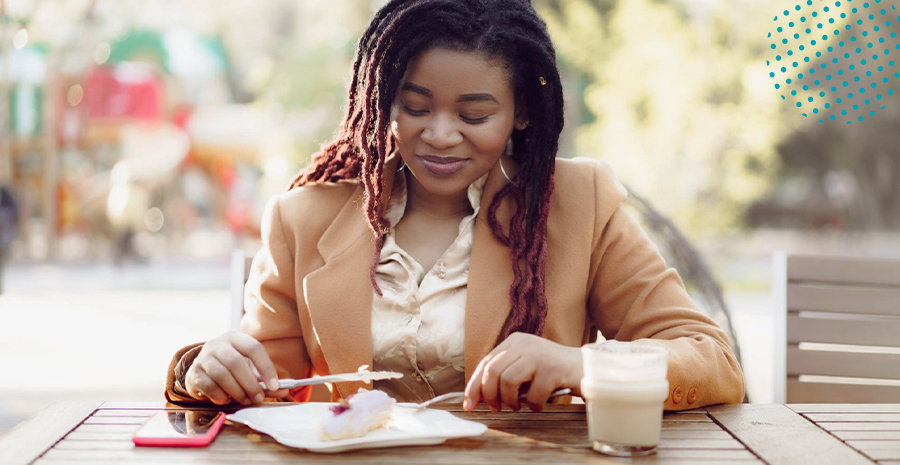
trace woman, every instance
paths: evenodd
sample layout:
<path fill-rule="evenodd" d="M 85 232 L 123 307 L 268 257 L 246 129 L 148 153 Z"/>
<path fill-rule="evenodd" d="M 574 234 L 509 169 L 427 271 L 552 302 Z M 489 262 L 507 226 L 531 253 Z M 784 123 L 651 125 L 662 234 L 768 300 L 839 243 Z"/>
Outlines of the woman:
<path fill-rule="evenodd" d="M 668 410 L 742 400 L 742 373 L 722 330 L 696 310 L 675 270 L 667 269 L 653 244 L 620 205 L 626 194 L 606 164 L 588 160 L 556 160 L 558 138 L 563 126 L 563 96 L 554 50 L 544 24 L 526 0 L 393 0 L 380 10 L 360 39 L 350 84 L 348 109 L 338 135 L 317 154 L 287 192 L 270 202 L 263 225 L 264 246 L 255 259 L 247 287 L 241 333 L 228 333 L 201 345 L 185 347 L 175 356 L 169 370 L 167 396 L 171 401 L 260 402 L 264 396 L 305 401 L 309 390 L 277 390 L 276 379 L 355 371 L 360 365 L 405 373 L 404 378 L 374 384 L 400 400 L 421 401 L 444 392 L 466 390 L 466 410 L 483 401 L 498 411 L 503 403 L 518 410 L 520 390 L 533 410 L 540 410 L 553 389 L 567 387 L 578 393 L 582 371 L 579 347 L 599 331 L 607 338 L 658 345 L 670 349 Z M 338 383 L 332 398 L 348 396 L 362 384 Z M 261 391 L 257 379 L 266 381 L 271 391 Z"/>

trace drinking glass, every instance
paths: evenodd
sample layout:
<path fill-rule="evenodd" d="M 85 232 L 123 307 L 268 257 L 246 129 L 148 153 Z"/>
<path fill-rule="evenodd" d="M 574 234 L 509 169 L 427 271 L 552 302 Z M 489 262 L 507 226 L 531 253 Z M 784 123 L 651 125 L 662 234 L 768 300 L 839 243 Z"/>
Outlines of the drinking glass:
<path fill-rule="evenodd" d="M 664 402 L 668 395 L 667 366 L 667 350 L 653 345 L 630 342 L 605 341 L 582 346 L 584 371 L 581 386 L 587 409 L 589 436 L 593 450 L 604 454 L 623 457 L 641 456 L 655 453 L 659 442 Z"/>

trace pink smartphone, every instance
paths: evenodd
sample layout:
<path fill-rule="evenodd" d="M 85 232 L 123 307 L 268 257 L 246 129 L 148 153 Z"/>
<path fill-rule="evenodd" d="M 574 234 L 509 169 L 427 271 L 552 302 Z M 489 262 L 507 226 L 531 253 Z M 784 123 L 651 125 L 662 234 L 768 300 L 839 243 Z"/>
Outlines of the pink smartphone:
<path fill-rule="evenodd" d="M 226 419 L 224 413 L 212 411 L 162 411 L 155 414 L 135 432 L 132 439 L 135 446 L 164 447 L 204 447 L 209 445 L 220 431 Z"/>

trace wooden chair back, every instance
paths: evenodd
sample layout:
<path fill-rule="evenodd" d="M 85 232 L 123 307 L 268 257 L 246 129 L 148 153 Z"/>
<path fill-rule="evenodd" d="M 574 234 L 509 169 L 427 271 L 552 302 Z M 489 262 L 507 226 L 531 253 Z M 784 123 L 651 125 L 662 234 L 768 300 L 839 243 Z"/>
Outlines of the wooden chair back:
<path fill-rule="evenodd" d="M 232 252 L 231 261 L 231 273 L 230 280 L 231 300 L 230 329 L 236 331 L 240 329 L 240 321 L 244 313 L 244 288 L 249 276 L 252 257 L 248 257 L 242 249 L 236 249 Z"/>
<path fill-rule="evenodd" d="M 775 362 L 775 403 L 900 403 L 900 259 L 787 255 L 780 253 L 774 259 L 773 287 L 777 311 L 775 318 Z"/>

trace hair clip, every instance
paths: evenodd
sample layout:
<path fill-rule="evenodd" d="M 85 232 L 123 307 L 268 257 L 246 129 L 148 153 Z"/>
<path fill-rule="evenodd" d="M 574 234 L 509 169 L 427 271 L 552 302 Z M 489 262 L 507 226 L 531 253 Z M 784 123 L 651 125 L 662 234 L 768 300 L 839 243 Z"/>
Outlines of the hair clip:
<path fill-rule="evenodd" d="M 546 79 L 542 76 L 539 76 L 539 81 L 541 86 L 545 86 L 547 83 Z"/>

